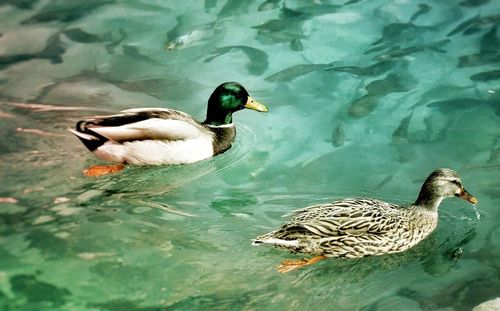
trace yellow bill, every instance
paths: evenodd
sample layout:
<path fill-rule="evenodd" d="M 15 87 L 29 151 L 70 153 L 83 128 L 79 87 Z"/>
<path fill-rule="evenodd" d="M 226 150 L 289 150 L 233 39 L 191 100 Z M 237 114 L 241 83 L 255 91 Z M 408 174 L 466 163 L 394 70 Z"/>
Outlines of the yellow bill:
<path fill-rule="evenodd" d="M 246 103 L 244 107 L 248 109 L 257 110 L 255 111 L 264 112 L 268 112 L 269 110 L 266 106 L 256 101 L 252 98 L 249 95 Z"/>

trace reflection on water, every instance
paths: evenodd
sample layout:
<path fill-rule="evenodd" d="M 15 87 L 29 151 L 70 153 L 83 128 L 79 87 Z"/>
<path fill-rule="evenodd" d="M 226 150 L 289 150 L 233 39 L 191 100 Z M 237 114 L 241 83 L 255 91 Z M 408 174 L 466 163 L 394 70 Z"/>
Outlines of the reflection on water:
<path fill-rule="evenodd" d="M 85 1 L 27 0 L 0 2 L 0 203 L 0 309 L 13 310 L 295 310 L 307 308 L 345 310 L 468 310 L 482 302 L 498 297 L 500 288 L 499 215 L 500 121 L 499 75 L 500 45 L 500 6 L 497 1 L 408 1 L 208 0 L 180 5 L 177 1 Z M 468 205 L 451 198 L 441 205 L 439 229 L 428 239 L 407 253 L 355 260 L 329 260 L 285 276 L 276 272 L 276 263 L 293 255 L 271 248 L 252 248 L 249 240 L 283 223 L 281 216 L 297 208 L 349 196 L 371 196 L 397 203 L 413 201 L 425 176 L 437 167 L 454 167 L 478 199 L 480 219 Z M 270 106 L 270 113 L 263 117 L 244 112 L 234 117 L 239 131 L 233 149 L 215 158 L 187 166 L 157 167 L 128 167 L 120 173 L 98 178 L 84 178 L 83 169 L 99 162 L 65 130 L 84 116 L 116 112 L 123 109 L 152 106 L 179 109 L 203 120 L 208 96 L 219 83 L 232 80 L 241 82 L 258 100 Z"/>

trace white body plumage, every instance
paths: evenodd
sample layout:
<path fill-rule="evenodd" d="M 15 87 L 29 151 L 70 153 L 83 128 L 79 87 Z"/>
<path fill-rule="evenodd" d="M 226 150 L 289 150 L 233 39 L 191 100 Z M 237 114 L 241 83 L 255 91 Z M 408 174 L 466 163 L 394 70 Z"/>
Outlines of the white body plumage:
<path fill-rule="evenodd" d="M 97 157 L 105 161 L 138 165 L 189 164 L 212 157 L 216 152 L 213 141 L 217 139 L 215 132 L 216 126 L 205 126 L 199 123 L 187 114 L 176 110 L 155 108 L 142 108 L 122 111 L 122 114 L 86 120 L 83 126 L 86 132 L 70 129 L 70 131 L 80 138 L 93 153 Z M 234 130 L 234 123 L 219 127 L 225 129 Z M 234 137 L 229 137 L 229 146 Z"/>
<path fill-rule="evenodd" d="M 93 152 L 98 158 L 105 161 L 131 164 L 136 165 L 151 165 L 174 164 L 185 164 L 192 163 L 212 157 L 214 153 L 212 143 L 211 137 L 203 135 L 199 137 L 187 140 L 168 141 L 152 140 L 143 140 L 130 142 L 118 143 L 111 141 L 107 142 Z"/>

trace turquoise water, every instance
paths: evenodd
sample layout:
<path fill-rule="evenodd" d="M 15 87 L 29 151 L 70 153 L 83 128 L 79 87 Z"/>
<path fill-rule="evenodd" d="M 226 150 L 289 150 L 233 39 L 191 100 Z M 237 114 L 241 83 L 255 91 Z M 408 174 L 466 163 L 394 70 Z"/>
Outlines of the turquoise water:
<path fill-rule="evenodd" d="M 500 189 L 500 2 L 491 0 L 417 1 L 208 0 L 183 3 L 176 1 L 119 1 L 0 0 L 0 239 L 0 310 L 468 310 L 482 302 L 500 296 Z M 300 257 L 276 249 L 250 246 L 251 239 L 282 224 L 283 215 L 297 208 L 351 196 L 369 196 L 397 203 L 413 202 L 426 175 L 439 166 L 456 169 L 467 189 L 478 198 L 479 219 L 467 203 L 454 198 L 444 201 L 440 209 L 440 223 L 434 235 L 413 249 L 402 254 L 355 260 L 330 260 L 284 275 L 275 270 L 281 259 Z M 213 159 L 186 166 L 160 167 L 127 167 L 123 172 L 98 178 L 83 177 L 82 170 L 99 162 L 66 129 L 83 117 L 138 107 L 166 107 L 179 109 L 203 120 L 209 94 L 223 81 L 239 81 L 254 98 L 271 108 L 267 115 L 244 110 L 234 115 L 239 133 L 232 149 Z"/>

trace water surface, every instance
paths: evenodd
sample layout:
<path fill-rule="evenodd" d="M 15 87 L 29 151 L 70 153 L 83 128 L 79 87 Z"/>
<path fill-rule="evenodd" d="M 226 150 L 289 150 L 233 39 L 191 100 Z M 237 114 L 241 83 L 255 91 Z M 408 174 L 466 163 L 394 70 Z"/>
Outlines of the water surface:
<path fill-rule="evenodd" d="M 500 29 L 500 2 L 483 0 L 436 1 L 350 1 L 210 0 L 189 2 L 114 0 L 100 1 L 0 0 L 0 198 L 0 310 L 21 310 L 467 310 L 500 294 L 500 170 Z M 283 223 L 283 215 L 297 208 L 351 196 L 368 196 L 399 203 L 413 202 L 426 175 L 440 166 L 457 170 L 468 190 L 479 198 L 479 221 L 468 203 L 452 198 L 441 204 L 439 229 L 428 239 L 407 253 L 357 260 L 330 260 L 283 276 L 275 271 L 279 261 L 295 256 L 279 250 L 250 246 L 251 239 Z M 98 178 L 86 178 L 81 171 L 98 162 L 66 129 L 85 116 L 116 112 L 122 109 L 153 106 L 180 109 L 202 120 L 205 116 L 206 102 L 213 89 L 224 81 L 239 81 L 257 99 L 271 108 L 267 115 L 246 111 L 234 115 L 239 133 L 232 149 L 219 157 L 187 166 L 159 167 L 129 167 L 121 173 Z"/>

